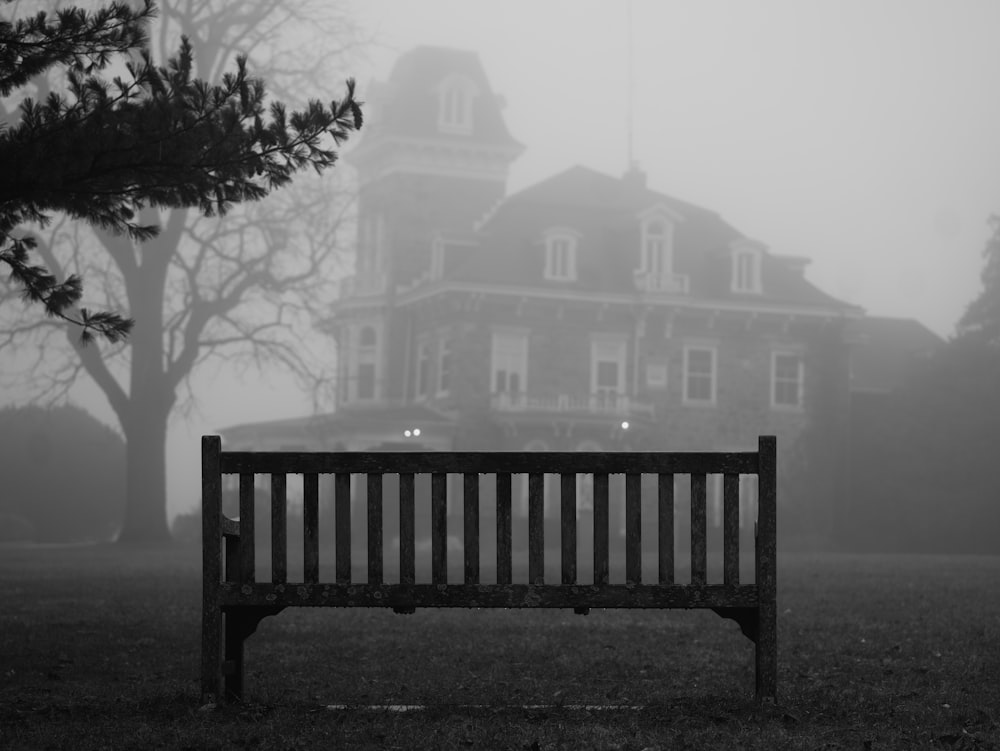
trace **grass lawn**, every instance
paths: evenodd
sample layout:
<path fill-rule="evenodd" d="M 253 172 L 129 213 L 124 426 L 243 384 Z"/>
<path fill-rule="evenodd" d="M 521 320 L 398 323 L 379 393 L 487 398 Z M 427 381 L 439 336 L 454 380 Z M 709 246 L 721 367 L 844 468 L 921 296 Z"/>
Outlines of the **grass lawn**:
<path fill-rule="evenodd" d="M 779 705 L 758 709 L 753 700 L 753 649 L 735 624 L 707 612 L 592 612 L 422 611 L 408 617 L 381 611 L 292 609 L 264 621 L 247 646 L 247 705 L 199 709 L 200 550 L 187 546 L 142 552 L 112 547 L 0 549 L 0 749 L 291 749 L 308 748 L 607 749 L 934 749 L 1000 749 L 1000 557 L 781 556 L 779 563 Z M 433 704 L 421 712 L 330 710 L 330 704 Z M 644 705 L 642 709 L 603 711 L 571 708 L 579 704 Z"/>

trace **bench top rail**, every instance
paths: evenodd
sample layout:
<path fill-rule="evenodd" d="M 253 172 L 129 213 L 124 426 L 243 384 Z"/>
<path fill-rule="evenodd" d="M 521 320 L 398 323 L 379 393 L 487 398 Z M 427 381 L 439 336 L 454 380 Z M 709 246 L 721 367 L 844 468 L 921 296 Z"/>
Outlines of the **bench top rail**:
<path fill-rule="evenodd" d="M 223 451 L 220 455 L 220 469 L 223 474 L 257 473 L 355 474 L 378 473 L 477 473 L 484 474 L 507 473 L 551 473 L 620 474 L 624 473 L 725 474 L 759 474 L 759 452 L 625 452 L 617 453 L 595 452 L 267 452 Z"/>

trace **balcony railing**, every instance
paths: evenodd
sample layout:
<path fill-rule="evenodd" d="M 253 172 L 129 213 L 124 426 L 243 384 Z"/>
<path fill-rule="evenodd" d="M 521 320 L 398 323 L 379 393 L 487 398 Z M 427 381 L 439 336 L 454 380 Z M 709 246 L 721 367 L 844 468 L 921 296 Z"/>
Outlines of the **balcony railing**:
<path fill-rule="evenodd" d="M 381 273 L 377 274 L 351 275 L 343 278 L 338 281 L 338 295 L 341 300 L 355 297 L 374 296 L 385 294 L 387 287 L 387 274 Z"/>
<path fill-rule="evenodd" d="M 592 394 L 580 397 L 572 397 L 567 394 L 560 394 L 556 396 L 535 396 L 524 393 L 496 393 L 491 396 L 491 406 L 494 411 L 509 413 L 573 413 L 586 415 L 619 417 L 644 416 L 652 418 L 654 413 L 653 405 L 637 401 L 626 395 L 614 393 L 604 393 Z"/>
<path fill-rule="evenodd" d="M 634 276 L 636 288 L 643 292 L 654 294 L 687 294 L 689 289 L 689 277 L 683 274 L 651 272 L 636 270 Z"/>

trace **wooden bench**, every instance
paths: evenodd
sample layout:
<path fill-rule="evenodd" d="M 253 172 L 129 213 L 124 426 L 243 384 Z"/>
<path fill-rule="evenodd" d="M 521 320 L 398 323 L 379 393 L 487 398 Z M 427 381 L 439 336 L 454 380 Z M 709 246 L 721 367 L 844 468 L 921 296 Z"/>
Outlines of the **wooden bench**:
<path fill-rule="evenodd" d="M 656 453 L 464 452 L 224 452 L 218 435 L 202 438 L 203 568 L 202 703 L 243 698 L 244 642 L 263 618 L 292 606 L 387 607 L 406 614 L 422 607 L 504 608 L 572 608 L 585 614 L 590 608 L 707 608 L 738 622 L 744 634 L 756 643 L 756 699 L 776 699 L 776 439 L 761 436 L 757 451 Z M 757 475 L 758 483 L 754 584 L 740 584 L 739 519 L 739 475 Z M 576 474 L 592 475 L 594 583 L 577 583 Z M 674 478 L 675 474 L 690 475 L 690 584 L 674 582 Z M 544 582 L 544 477 L 546 473 L 560 475 L 560 583 Z M 722 583 L 708 583 L 706 517 L 707 475 L 723 475 L 723 522 Z M 258 582 L 255 575 L 254 475 L 270 474 L 271 505 L 270 580 Z M 368 504 L 367 511 L 367 582 L 352 580 L 351 535 L 351 474 L 366 474 Z M 511 474 L 528 474 L 527 584 L 513 582 Z M 383 476 L 399 475 L 399 582 L 387 584 L 383 566 Z M 480 478 L 482 474 L 495 475 L 496 583 L 482 583 L 480 575 Z M 303 474 L 303 581 L 288 582 L 287 474 Z M 447 495 L 448 474 L 462 475 L 464 577 L 462 583 L 448 581 Z M 415 475 L 431 475 L 431 582 L 416 581 Z M 642 582 L 642 549 L 641 499 L 643 474 L 656 476 L 657 582 Z M 319 475 L 334 475 L 334 579 L 321 579 L 319 560 Z M 609 576 L 609 507 L 624 500 L 626 582 L 612 583 Z M 239 476 L 239 520 L 222 514 L 223 474 Z M 624 499 L 609 498 L 609 475 L 624 474 Z"/>

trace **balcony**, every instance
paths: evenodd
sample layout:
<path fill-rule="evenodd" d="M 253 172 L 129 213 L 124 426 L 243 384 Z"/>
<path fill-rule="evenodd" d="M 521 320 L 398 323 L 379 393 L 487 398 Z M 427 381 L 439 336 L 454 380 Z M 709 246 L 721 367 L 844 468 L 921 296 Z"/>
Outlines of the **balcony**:
<path fill-rule="evenodd" d="M 387 287 L 387 276 L 384 272 L 376 274 L 352 275 L 338 280 L 338 299 L 342 300 L 359 297 L 377 296 L 385 294 Z"/>
<path fill-rule="evenodd" d="M 606 392 L 577 397 L 572 397 L 567 394 L 560 394 L 556 396 L 535 396 L 523 393 L 496 393 L 491 396 L 491 407 L 495 412 L 529 414 L 571 414 L 583 416 L 627 418 L 640 416 L 651 419 L 654 415 L 654 408 L 652 404 L 638 402 L 626 395 Z"/>
<path fill-rule="evenodd" d="M 637 289 L 648 294 L 687 294 L 689 290 L 689 277 L 683 274 L 654 272 L 635 270 L 634 278 Z"/>

